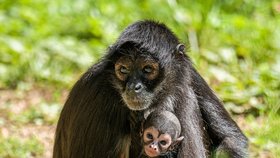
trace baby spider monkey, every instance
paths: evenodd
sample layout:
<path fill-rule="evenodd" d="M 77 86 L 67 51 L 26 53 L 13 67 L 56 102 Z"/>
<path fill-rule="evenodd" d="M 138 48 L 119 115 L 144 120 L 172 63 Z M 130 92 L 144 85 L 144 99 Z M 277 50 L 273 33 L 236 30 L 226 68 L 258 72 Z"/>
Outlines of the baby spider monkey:
<path fill-rule="evenodd" d="M 146 120 L 143 122 L 142 127 L 142 132 L 141 134 L 143 147 L 144 155 L 150 157 L 169 157 L 167 158 L 173 157 L 177 157 L 177 155 L 180 143 L 184 138 L 183 136 L 180 136 L 181 132 L 181 126 L 179 121 L 177 117 L 172 113 L 168 111 L 155 111 L 150 113 Z"/>

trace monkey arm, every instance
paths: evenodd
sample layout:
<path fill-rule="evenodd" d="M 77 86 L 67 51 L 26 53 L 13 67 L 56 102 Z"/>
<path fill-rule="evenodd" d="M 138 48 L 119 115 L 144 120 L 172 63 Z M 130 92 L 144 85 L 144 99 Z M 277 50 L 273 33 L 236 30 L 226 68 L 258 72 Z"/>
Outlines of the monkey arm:
<path fill-rule="evenodd" d="M 208 133 L 213 144 L 216 148 L 217 154 L 221 153 L 222 154 L 226 154 L 230 157 L 238 158 L 243 157 L 247 157 L 248 140 L 247 139 L 242 132 L 235 122 L 234 122 L 217 97 L 209 87 L 202 77 L 192 68 L 192 75 L 193 79 L 192 84 L 193 88 L 195 91 L 201 113 L 202 113 L 202 117 L 206 123 L 206 126 L 208 130 Z"/>
<path fill-rule="evenodd" d="M 183 137 L 184 135 L 184 140 L 182 140 L 181 146 L 178 153 L 178 158 L 183 158 L 196 157 L 203 158 L 207 157 L 207 151 L 204 145 L 204 131 L 202 131 L 202 121 L 197 103 L 193 102 L 194 101 L 190 99 L 186 99 L 186 103 L 188 104 L 180 104 L 186 108 L 178 108 L 178 112 L 176 109 L 175 112 L 181 123 L 181 128 L 182 128 L 181 132 Z"/>
<path fill-rule="evenodd" d="M 81 157 L 85 158 L 94 157 L 115 157 L 123 152 L 125 147 L 131 141 L 126 137 L 129 133 L 129 128 L 127 127 L 128 121 L 126 117 L 128 114 L 128 110 L 126 110 L 120 101 L 120 97 L 107 80 L 108 76 L 106 73 L 100 73 L 104 71 L 102 63 L 99 63 L 88 70 L 74 86 L 70 93 L 62 111 L 57 127 L 53 158 L 60 158 Z"/>
<path fill-rule="evenodd" d="M 178 76 L 182 79 L 178 81 L 177 82 L 178 86 L 174 86 L 178 88 L 177 89 L 174 94 L 176 99 L 175 108 L 174 108 L 176 115 L 179 120 L 181 124 L 181 135 L 185 137 L 182 141 L 181 146 L 178 153 L 178 158 L 183 158 L 196 157 L 203 158 L 208 156 L 208 154 L 207 147 L 205 146 L 207 139 L 204 138 L 206 138 L 205 131 L 203 131 L 203 124 L 202 115 L 200 111 L 198 103 L 196 99 L 196 95 L 193 89 L 188 83 L 188 78 Z M 182 71 L 181 75 L 186 76 L 186 72 Z"/>

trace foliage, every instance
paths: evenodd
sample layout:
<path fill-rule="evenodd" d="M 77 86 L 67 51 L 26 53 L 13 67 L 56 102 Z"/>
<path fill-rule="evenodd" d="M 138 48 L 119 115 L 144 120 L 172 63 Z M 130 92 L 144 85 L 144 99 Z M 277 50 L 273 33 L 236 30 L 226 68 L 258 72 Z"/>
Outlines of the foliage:
<path fill-rule="evenodd" d="M 43 151 L 43 149 L 40 143 L 34 138 L 29 139 L 27 140 L 23 140 L 20 138 L 8 137 L 10 138 L 2 138 L 0 137 L 1 142 L 4 142 L 0 144 L 0 153 L 1 157 L 6 158 L 15 157 L 28 158 L 42 155 Z"/>
<path fill-rule="evenodd" d="M 114 42 L 122 30 L 128 25 L 138 20 L 151 19 L 166 23 L 184 43 L 190 46 L 189 54 L 198 70 L 225 103 L 225 107 L 233 114 L 244 115 L 247 123 L 252 125 L 252 129 L 245 130 L 256 149 L 265 148 L 269 144 L 280 145 L 279 138 L 275 135 L 280 132 L 275 126 L 280 117 L 280 104 L 279 100 L 280 96 L 280 2 L 276 0 L 263 1 L 259 0 L 215 0 L 204 1 L 178 0 L 142 0 L 125 1 L 91 0 L 82 1 L 66 0 L 49 1 L 45 0 L 0 0 L 0 89 L 15 89 L 20 91 L 31 90 L 34 84 L 61 89 L 69 89 L 81 74 L 92 64 L 106 52 L 107 47 Z M 31 106 L 19 115 L 8 113 L 5 119 L 24 124 L 32 123 L 37 124 L 55 124 L 60 106 L 55 102 L 47 102 L 43 101 L 35 106 Z M 265 134 L 253 132 L 255 118 L 265 118 L 269 120 Z M 53 97 L 58 98 L 62 96 L 56 93 Z M 276 148 L 272 150 L 276 153 L 280 153 Z M 0 151 L 0 156 L 5 156 Z M 11 153 L 8 157 L 14 157 Z"/>

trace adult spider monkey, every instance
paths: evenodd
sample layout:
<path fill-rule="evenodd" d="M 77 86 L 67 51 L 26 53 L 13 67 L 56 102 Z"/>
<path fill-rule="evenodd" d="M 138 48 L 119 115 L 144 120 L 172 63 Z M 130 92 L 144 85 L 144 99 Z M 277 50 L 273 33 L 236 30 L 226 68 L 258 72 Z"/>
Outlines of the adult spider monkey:
<path fill-rule="evenodd" d="M 182 158 L 199 157 L 208 157 L 216 153 L 225 153 L 231 157 L 247 157 L 247 139 L 243 134 L 235 122 L 231 118 L 217 97 L 204 80 L 194 68 L 189 58 L 184 52 L 183 47 L 176 36 L 163 24 L 151 21 L 139 21 L 127 27 L 101 60 L 88 69 L 77 82 L 72 89 L 61 113 L 57 128 L 53 156 L 55 158 L 75 158 L 79 157 L 86 158 L 130 157 L 135 158 L 141 150 L 142 146 L 137 144 L 140 142 L 138 132 L 143 113 L 152 109 L 162 109 L 174 113 L 181 123 L 181 134 L 184 138 L 178 153 L 178 157 Z"/>

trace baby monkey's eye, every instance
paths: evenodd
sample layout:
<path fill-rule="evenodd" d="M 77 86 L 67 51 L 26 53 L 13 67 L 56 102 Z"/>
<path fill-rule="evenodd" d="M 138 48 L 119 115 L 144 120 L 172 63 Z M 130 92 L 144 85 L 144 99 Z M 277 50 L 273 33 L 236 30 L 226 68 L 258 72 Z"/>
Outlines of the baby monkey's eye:
<path fill-rule="evenodd" d="M 153 138 L 152 134 L 148 133 L 147 133 L 146 137 L 149 139 L 153 139 Z"/>
<path fill-rule="evenodd" d="M 168 143 L 165 141 L 160 141 L 161 146 L 162 145 L 166 145 Z"/>
<path fill-rule="evenodd" d="M 121 66 L 120 68 L 120 72 L 124 74 L 128 74 L 129 72 L 128 68 L 124 67 L 126 66 Z"/>

